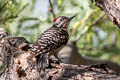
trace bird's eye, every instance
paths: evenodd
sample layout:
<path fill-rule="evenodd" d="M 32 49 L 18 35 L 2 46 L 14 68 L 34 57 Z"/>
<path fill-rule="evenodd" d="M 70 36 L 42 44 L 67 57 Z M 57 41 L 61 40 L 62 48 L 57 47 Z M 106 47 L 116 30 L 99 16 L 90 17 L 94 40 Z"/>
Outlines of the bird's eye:
<path fill-rule="evenodd" d="M 62 19 L 59 20 L 62 21 Z"/>

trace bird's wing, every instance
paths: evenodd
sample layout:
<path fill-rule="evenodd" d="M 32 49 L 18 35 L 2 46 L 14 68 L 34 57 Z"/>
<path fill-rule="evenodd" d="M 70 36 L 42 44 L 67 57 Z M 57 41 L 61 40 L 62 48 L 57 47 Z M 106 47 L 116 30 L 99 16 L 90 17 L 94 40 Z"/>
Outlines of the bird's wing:
<path fill-rule="evenodd" d="M 64 45 L 67 45 L 65 44 L 69 41 L 68 40 L 69 37 L 67 32 L 63 30 L 55 28 L 51 28 L 47 30 L 42 34 L 41 35 L 39 39 L 37 41 L 33 46 L 31 49 L 31 51 L 35 53 L 36 56 L 40 54 L 46 53 L 57 49 Z"/>

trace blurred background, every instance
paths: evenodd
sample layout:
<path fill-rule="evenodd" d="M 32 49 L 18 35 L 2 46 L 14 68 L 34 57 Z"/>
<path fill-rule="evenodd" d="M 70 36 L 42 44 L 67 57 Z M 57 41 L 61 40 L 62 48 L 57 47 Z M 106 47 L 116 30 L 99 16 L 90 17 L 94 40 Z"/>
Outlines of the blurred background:
<path fill-rule="evenodd" d="M 73 19 L 68 28 L 69 33 L 70 37 L 69 42 L 73 42 L 75 47 L 76 47 L 80 55 L 85 56 L 91 57 L 97 59 L 110 60 L 119 64 L 120 64 L 120 31 L 108 18 L 105 14 L 104 12 L 103 12 L 97 7 L 89 0 L 0 0 L 0 27 L 4 28 L 7 32 L 9 32 L 11 36 L 15 36 L 24 37 L 29 41 L 31 42 L 35 42 L 41 33 L 52 26 L 52 22 L 55 17 L 60 16 L 65 16 L 69 17 L 74 15 L 77 14 L 77 16 Z"/>

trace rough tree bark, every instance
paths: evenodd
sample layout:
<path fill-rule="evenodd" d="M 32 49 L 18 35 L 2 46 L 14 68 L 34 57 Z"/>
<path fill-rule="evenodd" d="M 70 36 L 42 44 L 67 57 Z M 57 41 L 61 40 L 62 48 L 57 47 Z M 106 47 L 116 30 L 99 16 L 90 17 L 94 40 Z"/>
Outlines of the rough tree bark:
<path fill-rule="evenodd" d="M 31 59 L 29 59 L 30 54 L 29 49 L 30 48 L 32 44 L 29 43 L 25 38 L 19 37 L 11 37 L 7 35 L 5 31 L 1 31 L 0 46 L 0 59 L 3 63 L 6 62 L 5 64 L 7 65 L 3 72 L 1 73 L 0 80 L 97 80 L 101 79 L 115 80 L 119 80 L 120 78 L 119 76 L 120 74 L 118 74 L 110 69 L 106 64 L 98 64 L 90 66 L 80 66 L 67 64 L 61 63 L 55 63 L 51 62 L 49 66 L 45 71 L 45 73 L 39 73 L 37 69 L 36 68 L 36 60 L 35 58 Z"/>
<path fill-rule="evenodd" d="M 46 72 L 42 73 L 38 72 L 37 68 L 36 67 L 36 59 L 35 57 L 30 59 L 29 56 L 31 55 L 29 50 L 32 45 L 32 44 L 28 42 L 25 38 L 19 37 L 12 37 L 8 36 L 8 35 L 5 31 L 1 30 L 0 31 L 0 36 L 1 34 L 0 43 L 0 59 L 2 63 L 7 65 L 1 73 L 0 76 L 0 80 L 97 80 L 101 79 L 110 80 L 119 80 L 120 78 L 120 74 L 117 73 L 113 71 L 105 64 L 99 64 L 88 66 L 80 66 L 68 64 L 61 63 L 57 63 L 51 62 L 49 66 L 45 71 Z"/>
<path fill-rule="evenodd" d="M 107 15 L 113 22 L 113 23 L 119 27 L 120 29 L 120 0 L 95 0 L 96 7 L 97 5 L 100 9 L 101 7 L 101 11 L 102 9 Z"/>
<path fill-rule="evenodd" d="M 10 37 L 5 31 L 1 30 L 0 31 L 0 59 L 1 63 L 6 65 L 8 66 L 3 66 L 7 68 L 2 68 L 2 70 L 0 76 L 0 80 L 120 80 L 120 74 L 117 73 L 113 71 L 105 64 L 99 64 L 88 66 L 80 66 L 68 64 L 60 63 L 55 63 L 51 62 L 49 66 L 45 71 L 45 73 L 40 73 L 36 68 L 36 58 L 29 59 L 30 54 L 31 56 L 29 49 L 30 48 L 32 44 L 28 42 L 25 38 L 19 37 Z M 104 10 L 111 20 L 119 27 L 120 27 L 120 21 L 119 17 L 120 17 L 118 13 L 120 13 L 119 10 L 120 9 L 119 7 L 120 1 L 118 0 L 94 0 L 96 1 L 96 5 L 100 7 L 103 11 Z"/>

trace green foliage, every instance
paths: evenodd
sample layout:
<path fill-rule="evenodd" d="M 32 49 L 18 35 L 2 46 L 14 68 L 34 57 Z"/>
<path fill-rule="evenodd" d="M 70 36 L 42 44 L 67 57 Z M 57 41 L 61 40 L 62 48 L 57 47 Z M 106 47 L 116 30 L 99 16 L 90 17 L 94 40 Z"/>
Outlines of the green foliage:
<path fill-rule="evenodd" d="M 77 46 L 79 50 L 79 51 L 82 55 L 96 57 L 94 58 L 99 58 L 112 60 L 119 63 L 120 58 L 120 31 L 106 16 L 105 17 L 103 12 L 88 0 L 51 0 L 53 4 L 53 10 L 56 16 L 71 16 L 77 14 L 77 16 L 70 24 L 68 29 L 70 36 L 70 41 L 77 41 L 76 47 Z M 38 0 L 29 0 L 31 1 L 25 0 L 0 0 L 0 27 L 2 27 L 8 31 L 11 35 L 16 36 L 21 36 L 27 38 L 27 40 L 31 41 L 32 42 L 36 41 L 36 40 L 42 32 L 48 28 L 52 25 L 53 16 L 50 14 L 52 14 L 49 9 L 51 7 L 45 8 L 47 5 L 38 5 L 36 4 L 40 1 Z M 45 16 L 42 15 L 45 14 L 44 11 L 39 11 L 35 8 L 40 6 L 41 6 L 42 6 L 42 8 L 40 7 L 40 10 L 43 8 L 44 9 L 47 11 Z M 35 15 L 34 14 L 36 10 L 38 15 Z M 47 0 L 44 2 L 49 4 Z M 40 0 L 41 4 L 43 2 Z"/>

